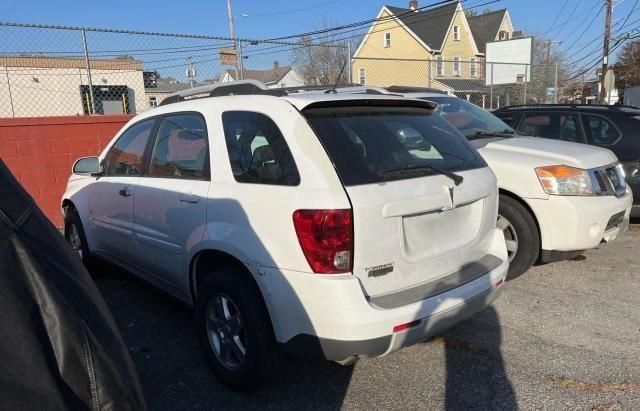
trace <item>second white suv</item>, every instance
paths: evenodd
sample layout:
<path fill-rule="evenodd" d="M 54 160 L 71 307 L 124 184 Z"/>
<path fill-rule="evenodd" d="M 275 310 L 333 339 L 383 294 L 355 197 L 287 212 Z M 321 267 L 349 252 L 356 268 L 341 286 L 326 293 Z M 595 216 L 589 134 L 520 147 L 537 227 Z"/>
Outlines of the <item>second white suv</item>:
<path fill-rule="evenodd" d="M 498 192 L 495 177 L 473 146 L 443 118 L 433 115 L 434 103 L 391 96 L 318 95 L 279 95 L 256 82 L 247 81 L 190 90 L 171 96 L 159 107 L 135 116 L 114 138 L 100 156 L 77 160 L 62 201 L 67 239 L 85 260 L 89 255 L 107 258 L 195 307 L 199 338 L 215 373 L 226 385 L 243 389 L 264 382 L 272 364 L 277 343 L 291 352 L 318 356 L 337 361 L 349 361 L 360 356 L 381 356 L 425 339 L 486 307 L 496 298 L 509 267 L 503 234 L 495 228 Z M 201 93 L 216 98 L 197 98 Z"/>

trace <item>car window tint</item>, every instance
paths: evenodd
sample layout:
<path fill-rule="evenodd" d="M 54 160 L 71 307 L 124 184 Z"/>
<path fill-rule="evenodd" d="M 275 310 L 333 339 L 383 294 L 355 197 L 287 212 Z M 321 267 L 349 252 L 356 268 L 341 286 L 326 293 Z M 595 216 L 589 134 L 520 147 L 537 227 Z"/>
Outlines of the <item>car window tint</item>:
<path fill-rule="evenodd" d="M 619 133 L 607 119 L 603 117 L 590 115 L 582 115 L 582 120 L 589 143 L 597 145 L 607 145 L 615 143 L 619 137 Z"/>
<path fill-rule="evenodd" d="M 155 143 L 149 175 L 159 177 L 186 178 L 208 178 L 208 145 L 205 122 L 201 115 L 193 114 L 178 114 L 165 117 L 161 120 Z"/>
<path fill-rule="evenodd" d="M 226 143 L 231 167 L 234 177 L 239 182 L 248 183 L 295 186 L 299 184 L 300 178 L 290 150 L 281 132 L 275 123 L 266 115 L 254 112 L 232 111 L 223 113 L 222 117 Z"/>
<path fill-rule="evenodd" d="M 355 106 L 348 107 L 314 108 L 304 110 L 303 113 L 325 148 L 344 184 L 349 186 L 420 177 L 437 173 L 431 167 L 454 172 L 484 167 L 486 164 L 464 136 L 442 117 L 427 109 L 410 107 Z"/>
<path fill-rule="evenodd" d="M 150 119 L 138 123 L 132 126 L 123 133 L 109 151 L 105 159 L 105 175 L 114 176 L 122 176 L 141 175 L 144 171 L 144 166 L 146 162 L 145 151 L 152 131 L 155 123 L 155 119 Z"/>
<path fill-rule="evenodd" d="M 551 139 L 556 139 L 575 142 L 581 142 L 577 129 L 574 116 L 570 114 L 558 112 L 559 113 L 529 113 L 525 114 L 523 119 L 520 123 L 518 130 L 523 134 L 528 135 Z"/>
<path fill-rule="evenodd" d="M 515 114 L 499 113 L 492 113 L 495 115 L 507 124 L 512 127 L 514 126 Z"/>

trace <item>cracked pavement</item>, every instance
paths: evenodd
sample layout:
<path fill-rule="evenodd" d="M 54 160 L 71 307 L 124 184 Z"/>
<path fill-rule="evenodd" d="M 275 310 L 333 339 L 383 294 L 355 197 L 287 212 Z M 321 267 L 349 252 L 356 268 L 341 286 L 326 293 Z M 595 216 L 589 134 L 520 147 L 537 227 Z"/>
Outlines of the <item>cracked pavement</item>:
<path fill-rule="evenodd" d="M 491 307 L 448 331 L 442 336 L 382 358 L 361 360 L 352 366 L 293 358 L 282 364 L 281 374 L 259 391 L 241 394 L 230 391 L 219 384 L 205 365 L 195 337 L 188 308 L 122 271 L 106 264 L 94 269 L 94 275 L 129 347 L 140 376 L 149 408 L 155 410 L 234 408 L 377 408 L 482 409 L 640 409 L 640 234 L 640 225 L 632 225 L 630 231 L 617 241 L 585 253 L 586 258 L 535 267 L 520 277 L 506 284 L 503 294 Z"/>

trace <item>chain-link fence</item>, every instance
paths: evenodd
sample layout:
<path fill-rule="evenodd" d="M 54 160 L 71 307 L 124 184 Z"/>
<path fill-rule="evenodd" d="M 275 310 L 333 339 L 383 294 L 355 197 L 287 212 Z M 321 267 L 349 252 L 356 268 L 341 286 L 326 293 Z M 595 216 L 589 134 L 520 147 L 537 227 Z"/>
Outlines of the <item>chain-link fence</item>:
<path fill-rule="evenodd" d="M 427 87 L 450 93 L 487 109 L 495 109 L 509 105 L 537 103 L 553 103 L 556 99 L 555 95 L 557 88 L 557 72 L 554 65 L 538 65 L 507 63 L 485 62 L 479 58 L 465 61 L 459 60 L 429 59 L 354 58 L 352 62 L 352 77 L 354 82 L 378 87 L 401 86 Z"/>
<path fill-rule="evenodd" d="M 239 79 L 257 79 L 271 87 L 284 87 L 336 82 L 343 64 L 348 64 L 349 46 L 343 43 L 317 45 L 304 43 L 227 38 L 212 36 L 141 32 L 103 29 L 0 23 L 0 117 L 14 117 L 137 113 L 159 104 L 168 94 L 200 85 Z M 340 83 L 348 82 L 349 67 L 345 67 Z"/>

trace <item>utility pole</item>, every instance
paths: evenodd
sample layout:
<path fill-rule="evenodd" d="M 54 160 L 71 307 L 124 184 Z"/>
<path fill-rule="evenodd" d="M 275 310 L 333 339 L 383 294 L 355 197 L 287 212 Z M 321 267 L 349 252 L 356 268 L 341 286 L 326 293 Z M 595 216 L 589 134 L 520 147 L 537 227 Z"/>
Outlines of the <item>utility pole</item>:
<path fill-rule="evenodd" d="M 236 50 L 236 55 L 235 76 L 235 80 L 238 80 L 238 59 L 236 43 L 235 38 L 234 21 L 234 17 L 232 9 L 231 0 L 227 0 L 228 15 L 230 31 L 230 36 L 233 46 L 235 52 Z"/>
<path fill-rule="evenodd" d="M 610 41 L 611 18 L 612 10 L 612 0 L 605 0 L 607 4 L 607 9 L 605 23 L 604 40 L 603 57 L 603 61 L 601 73 L 600 86 L 600 92 L 599 101 L 602 105 L 606 97 L 605 82 L 605 76 L 607 72 L 608 68 L 609 47 Z"/>

